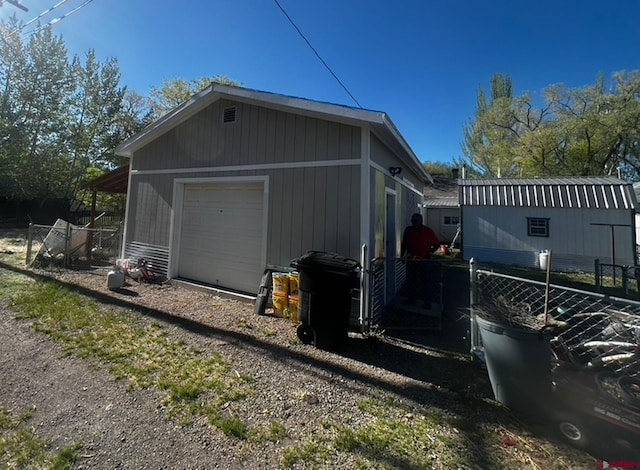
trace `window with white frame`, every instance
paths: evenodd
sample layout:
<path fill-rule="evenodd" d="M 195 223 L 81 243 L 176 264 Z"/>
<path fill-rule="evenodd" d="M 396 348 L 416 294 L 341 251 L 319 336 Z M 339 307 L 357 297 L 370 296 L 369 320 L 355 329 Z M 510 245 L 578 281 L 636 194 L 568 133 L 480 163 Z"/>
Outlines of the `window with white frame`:
<path fill-rule="evenodd" d="M 542 237 L 549 237 L 549 218 L 535 218 L 531 217 L 527 219 L 527 231 L 529 236 Z"/>
<path fill-rule="evenodd" d="M 459 223 L 459 216 L 444 216 L 443 225 L 458 225 Z"/>

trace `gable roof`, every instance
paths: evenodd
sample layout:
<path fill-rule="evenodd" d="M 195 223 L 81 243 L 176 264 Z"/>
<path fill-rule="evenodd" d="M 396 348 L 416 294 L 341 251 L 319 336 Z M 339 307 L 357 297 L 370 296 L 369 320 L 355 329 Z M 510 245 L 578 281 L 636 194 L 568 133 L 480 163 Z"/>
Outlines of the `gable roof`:
<path fill-rule="evenodd" d="M 139 133 L 129 138 L 116 148 L 116 155 L 131 157 L 133 153 L 202 110 L 219 99 L 228 99 L 269 108 L 352 125 L 368 127 L 405 162 L 426 181 L 432 182 L 433 180 L 409 145 L 386 113 L 294 97 L 261 91 L 213 83 L 187 101 L 166 114 Z"/>
<path fill-rule="evenodd" d="M 461 205 L 472 206 L 545 207 L 615 209 L 636 209 L 637 201 L 631 184 L 616 178 L 608 177 L 577 177 L 575 178 L 513 179 L 462 179 L 458 181 Z"/>
<path fill-rule="evenodd" d="M 459 207 L 458 198 L 458 187 L 457 178 L 447 175 L 433 174 L 433 185 L 425 186 L 424 191 L 424 200 L 423 207 L 430 208 L 455 208 Z"/>

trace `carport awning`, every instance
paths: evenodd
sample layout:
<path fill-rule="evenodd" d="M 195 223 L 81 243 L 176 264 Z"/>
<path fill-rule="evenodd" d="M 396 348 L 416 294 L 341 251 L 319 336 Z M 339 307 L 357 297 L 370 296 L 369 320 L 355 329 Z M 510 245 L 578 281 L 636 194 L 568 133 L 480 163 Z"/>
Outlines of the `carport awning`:
<path fill-rule="evenodd" d="M 86 183 L 85 188 L 95 192 L 100 192 L 124 194 L 127 194 L 128 185 L 129 165 L 125 165 Z"/>

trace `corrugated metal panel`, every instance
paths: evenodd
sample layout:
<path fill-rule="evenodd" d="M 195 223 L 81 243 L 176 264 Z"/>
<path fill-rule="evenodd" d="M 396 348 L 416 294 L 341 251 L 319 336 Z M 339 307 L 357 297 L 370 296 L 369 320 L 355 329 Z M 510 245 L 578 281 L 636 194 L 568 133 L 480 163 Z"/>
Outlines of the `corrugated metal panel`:
<path fill-rule="evenodd" d="M 425 208 L 445 207 L 456 208 L 459 206 L 458 199 L 457 197 L 441 197 L 437 198 L 429 198 L 425 200 L 424 205 Z"/>
<path fill-rule="evenodd" d="M 168 265 L 169 248 L 165 246 L 160 246 L 132 241 L 126 244 L 125 249 L 125 257 L 135 262 L 136 262 L 138 258 L 144 258 L 150 263 L 154 272 L 158 274 L 162 274 L 166 276 L 168 273 L 167 269 Z"/>
<path fill-rule="evenodd" d="M 460 201 L 461 205 L 474 206 L 543 207 L 607 209 L 611 208 L 624 209 L 634 209 L 638 206 L 632 184 L 613 178 L 555 178 L 553 179 L 459 179 Z"/>

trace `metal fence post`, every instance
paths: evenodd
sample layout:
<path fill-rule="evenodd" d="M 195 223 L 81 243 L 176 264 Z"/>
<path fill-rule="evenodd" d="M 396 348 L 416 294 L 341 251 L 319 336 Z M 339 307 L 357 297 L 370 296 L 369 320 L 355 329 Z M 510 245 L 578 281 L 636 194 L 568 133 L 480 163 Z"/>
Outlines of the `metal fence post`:
<path fill-rule="evenodd" d="M 596 292 L 600 293 L 601 291 L 601 270 L 599 258 L 594 260 L 594 264 L 595 282 Z"/>
<path fill-rule="evenodd" d="M 72 235 L 72 228 L 70 223 L 67 223 L 66 227 L 65 236 L 65 244 L 63 260 L 63 264 L 65 268 L 68 268 L 70 264 L 69 259 L 70 243 Z"/>
<path fill-rule="evenodd" d="M 624 265 L 621 267 L 622 273 L 622 285 L 624 294 L 627 295 L 629 294 L 628 283 L 628 266 Z"/>
<path fill-rule="evenodd" d="M 369 269 L 367 245 L 363 244 L 361 247 L 361 265 L 360 296 L 360 310 L 359 315 L 360 327 L 363 332 L 368 332 L 371 328 L 371 316 L 369 310 Z"/>
<path fill-rule="evenodd" d="M 474 308 L 477 298 L 477 264 L 474 258 L 471 258 L 469 262 L 470 284 L 470 353 L 473 359 L 474 359 L 481 346 L 479 340 Z"/>
<path fill-rule="evenodd" d="M 33 223 L 30 223 L 29 225 L 27 241 L 27 248 L 25 264 L 29 265 L 31 261 L 32 250 L 33 230 Z"/>

